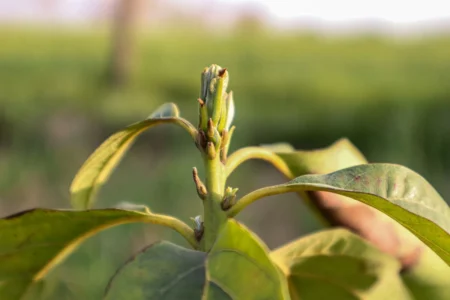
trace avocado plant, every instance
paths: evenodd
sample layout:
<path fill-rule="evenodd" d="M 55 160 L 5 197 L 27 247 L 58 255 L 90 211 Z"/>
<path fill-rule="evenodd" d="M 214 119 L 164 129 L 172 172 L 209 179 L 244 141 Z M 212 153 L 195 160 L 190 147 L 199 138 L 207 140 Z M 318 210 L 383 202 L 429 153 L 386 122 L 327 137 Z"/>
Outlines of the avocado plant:
<path fill-rule="evenodd" d="M 174 103 L 164 104 L 145 120 L 131 125 L 109 137 L 87 160 L 76 175 L 70 188 L 73 210 L 35 209 L 22 212 L 0 219 L 0 300 L 39 299 L 33 288 L 54 267 L 88 237 L 108 228 L 127 223 L 146 223 L 163 225 L 174 230 L 187 240 L 190 249 L 165 241 L 150 245 L 131 258 L 114 274 L 105 290 L 104 300 L 183 299 L 251 300 L 269 299 L 450 299 L 450 210 L 448 205 L 425 179 L 408 168 L 396 164 L 368 163 L 360 152 L 345 138 L 327 148 L 310 151 L 296 150 L 286 143 L 242 148 L 229 155 L 229 148 L 235 128 L 232 124 L 235 111 L 233 93 L 227 91 L 229 78 L 228 70 L 212 64 L 201 73 L 200 96 L 198 100 L 199 118 L 197 127 L 182 117 Z M 147 129 L 166 123 L 178 125 L 190 135 L 204 162 L 204 176 L 193 168 L 193 182 L 204 209 L 202 215 L 193 218 L 192 226 L 174 217 L 153 212 L 150 208 L 131 205 L 106 209 L 91 209 L 97 193 L 136 138 Z M 301 238 L 272 251 L 248 228 L 233 218 L 263 197 L 292 192 L 298 194 L 332 227 Z M 238 187 L 227 186 L 227 179 L 238 166 L 252 158 L 269 162 L 287 178 L 287 183 L 261 188 L 241 197 L 237 196 Z"/>

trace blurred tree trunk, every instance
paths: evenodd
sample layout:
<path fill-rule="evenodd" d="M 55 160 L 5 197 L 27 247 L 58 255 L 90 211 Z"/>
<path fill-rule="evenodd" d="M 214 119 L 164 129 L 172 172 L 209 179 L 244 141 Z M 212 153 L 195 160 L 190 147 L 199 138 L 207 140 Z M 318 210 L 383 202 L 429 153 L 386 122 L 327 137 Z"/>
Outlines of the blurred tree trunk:
<path fill-rule="evenodd" d="M 137 21 L 138 13 L 142 3 L 142 0 L 117 0 L 115 10 L 112 32 L 112 46 L 107 74 L 109 83 L 114 86 L 125 86 L 129 81 L 132 70 L 135 42 L 134 31 Z"/>

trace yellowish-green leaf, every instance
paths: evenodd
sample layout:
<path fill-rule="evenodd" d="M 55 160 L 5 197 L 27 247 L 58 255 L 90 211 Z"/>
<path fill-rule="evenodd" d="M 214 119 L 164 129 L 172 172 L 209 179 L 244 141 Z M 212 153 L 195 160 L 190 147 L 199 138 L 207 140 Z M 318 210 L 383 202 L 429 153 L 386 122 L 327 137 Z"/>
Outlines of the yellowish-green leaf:
<path fill-rule="evenodd" d="M 134 257 L 118 271 L 111 281 L 106 293 L 106 300 L 145 300 L 149 299 L 170 300 L 188 299 L 197 300 L 244 300 L 275 299 L 279 300 L 290 299 L 286 279 L 269 257 L 267 249 L 248 229 L 233 220 L 229 220 L 224 227 L 210 252 L 207 253 L 185 249 L 167 242 L 159 243 L 149 247 Z"/>
<path fill-rule="evenodd" d="M 265 148 L 274 152 L 284 161 L 294 176 L 298 176 L 306 174 L 323 174 L 333 172 L 344 168 L 367 163 L 366 159 L 360 151 L 346 138 L 342 138 L 328 147 L 321 149 L 307 151 L 305 150 L 295 150 L 288 144 L 282 143 L 263 146 Z"/>
<path fill-rule="evenodd" d="M 450 299 L 450 269 L 445 262 L 436 255 L 431 249 L 427 247 L 407 230 L 392 219 L 364 204 L 343 196 L 320 191 L 312 193 L 302 193 L 302 197 L 319 210 L 320 214 L 326 216 L 326 221 L 338 226 L 345 226 L 356 232 L 374 244 L 380 249 L 400 259 L 406 269 L 401 273 L 406 284 L 414 294 L 415 299 L 434 299 L 439 300 Z M 292 176 L 296 177 L 307 174 L 324 174 L 357 165 L 367 163 L 366 159 L 354 145 L 346 139 L 341 139 L 326 148 L 308 151 L 296 150 L 288 144 L 275 144 L 263 147 L 276 153 L 288 167 Z"/>
<path fill-rule="evenodd" d="M 284 143 L 265 145 L 264 149 L 272 151 L 283 162 L 282 167 L 287 168 L 289 172 L 284 171 L 288 178 L 292 179 L 305 174 L 324 174 L 333 172 L 344 168 L 367 163 L 366 159 L 360 151 L 346 138 L 342 138 L 325 148 L 310 150 L 295 150 L 291 145 Z M 361 217 L 371 215 L 371 222 L 375 222 L 381 226 L 385 227 L 386 218 L 379 218 L 383 214 L 362 212 L 360 210 L 373 210 L 361 203 L 340 195 L 336 195 L 324 194 L 320 192 L 310 193 L 299 191 L 298 193 L 306 203 L 325 225 L 329 225 L 344 226 L 360 233 L 370 240 L 376 242 L 368 232 L 364 230 L 364 225 L 360 222 L 348 220 L 355 210 L 360 211 Z M 354 224 L 362 226 L 354 229 Z M 353 216 L 352 219 L 358 218 L 360 216 Z M 274 167 L 280 167 L 280 164 L 276 165 Z"/>
<path fill-rule="evenodd" d="M 363 203 L 344 196 L 320 191 L 306 192 L 298 192 L 306 202 L 318 215 L 325 224 L 347 228 L 374 244 L 383 251 L 399 259 L 406 269 L 415 264 L 425 247 L 423 243 L 410 232 L 395 221 L 381 212 Z M 307 151 L 303 150 L 296 150 L 284 144 L 271 145 L 266 148 L 274 152 L 283 162 L 289 170 L 289 179 L 308 174 L 326 174 L 346 168 L 367 163 L 366 159 L 358 149 L 347 139 L 343 138 L 337 141 L 328 147 L 321 149 Z M 381 235 L 371 229 L 375 227 L 384 233 Z"/>
<path fill-rule="evenodd" d="M 85 209 L 91 207 L 94 201 L 95 196 L 100 186 L 106 182 L 113 171 L 132 144 L 141 133 L 154 126 L 160 124 L 171 123 L 176 124 L 186 129 L 194 139 L 196 130 L 189 122 L 184 119 L 179 117 L 179 111 L 176 105 L 172 103 L 167 103 L 158 108 L 148 119 L 131 125 L 109 137 L 106 141 L 104 141 L 86 161 L 76 175 L 70 187 L 72 205 L 76 208 Z"/>
<path fill-rule="evenodd" d="M 292 299 L 316 300 L 325 299 L 347 300 L 354 299 L 394 299 L 399 300 L 412 299 L 399 276 L 400 264 L 396 259 L 382 252 L 356 235 L 344 229 L 335 229 L 321 232 L 300 239 L 284 246 L 271 253 L 272 259 L 277 262 L 287 275 Z"/>
<path fill-rule="evenodd" d="M 285 184 L 260 189 L 249 194 L 240 199 L 235 206 L 229 210 L 229 215 L 233 216 L 250 203 L 265 196 L 289 192 L 308 191 L 326 191 L 349 197 L 364 203 L 386 214 L 401 224 L 413 233 L 440 256 L 443 260 L 450 264 L 450 208 L 431 185 L 420 175 L 403 166 L 391 164 L 365 164 L 341 170 L 325 175 L 307 175 L 301 176 Z"/>
<path fill-rule="evenodd" d="M 25 294 L 28 288 L 32 283 L 41 279 L 50 269 L 56 265 L 70 253 L 82 242 L 89 237 L 100 231 L 120 224 L 137 222 L 154 223 L 166 225 L 174 221 L 169 217 L 132 211 L 113 209 L 82 211 L 36 209 L 17 214 L 0 220 L 0 300 L 18 300 Z"/>
<path fill-rule="evenodd" d="M 424 248 L 421 257 L 417 264 L 413 266 L 408 270 L 404 270 L 401 274 L 406 286 L 408 287 L 414 296 L 414 300 L 427 300 L 431 299 L 436 300 L 446 300 L 450 299 L 450 267 L 438 256 L 428 248 Z"/>
<path fill-rule="evenodd" d="M 278 270 L 269 257 L 267 247 L 260 241 L 258 237 L 242 225 L 231 219 L 229 219 L 210 252 L 207 259 L 207 276 L 209 284 L 214 283 L 219 287 L 233 299 L 288 299 L 287 289 L 286 285 L 285 278 L 280 277 Z M 210 296 L 204 299 L 212 300 L 216 298 Z"/>

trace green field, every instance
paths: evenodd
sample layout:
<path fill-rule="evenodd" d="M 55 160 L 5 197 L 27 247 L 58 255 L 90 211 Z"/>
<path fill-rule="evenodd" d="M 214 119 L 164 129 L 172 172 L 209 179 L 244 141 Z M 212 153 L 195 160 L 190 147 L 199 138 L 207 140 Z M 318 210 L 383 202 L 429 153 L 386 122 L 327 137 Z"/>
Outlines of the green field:
<path fill-rule="evenodd" d="M 172 101 L 178 103 L 184 116 L 195 122 L 201 70 L 207 65 L 216 63 L 228 68 L 231 77 L 230 86 L 234 92 L 237 109 L 234 147 L 245 145 L 287 141 L 299 148 L 323 147 L 343 136 L 350 138 L 367 156 L 370 161 L 401 163 L 423 174 L 445 198 L 450 199 L 450 36 L 400 40 L 371 36 L 363 37 L 329 38 L 304 34 L 280 34 L 264 32 L 230 34 L 216 37 L 210 32 L 183 30 L 140 33 L 137 41 L 132 79 L 127 88 L 113 89 L 105 83 L 105 72 L 108 61 L 110 41 L 107 31 L 52 31 L 3 28 L 0 32 L 0 211 L 2 216 L 31 207 L 69 207 L 68 186 L 77 169 L 90 152 L 105 138 L 117 129 L 148 116 L 160 103 Z M 144 135 L 131 151 L 100 195 L 99 207 L 111 206 L 123 201 L 146 203 L 155 211 L 181 215 L 186 220 L 202 212 L 189 174 L 193 165 L 200 166 L 200 158 L 188 137 L 179 130 L 163 127 Z M 153 227 L 133 225 L 111 230 L 91 240 L 52 273 L 45 286 L 50 299 L 99 299 L 110 274 L 133 252 L 161 236 L 178 241 L 176 236 Z M 320 226 L 292 194 L 279 201 L 263 201 L 250 213 L 244 213 L 242 218 L 273 247 Z M 263 177 L 261 170 L 271 169 L 263 163 L 248 163 L 231 181 L 231 185 L 240 187 L 240 195 L 264 184 L 281 182 L 282 177 L 274 171 Z M 267 213 L 276 208 L 280 209 L 271 220 L 267 220 Z M 240 185 L 246 179 L 247 186 Z"/>

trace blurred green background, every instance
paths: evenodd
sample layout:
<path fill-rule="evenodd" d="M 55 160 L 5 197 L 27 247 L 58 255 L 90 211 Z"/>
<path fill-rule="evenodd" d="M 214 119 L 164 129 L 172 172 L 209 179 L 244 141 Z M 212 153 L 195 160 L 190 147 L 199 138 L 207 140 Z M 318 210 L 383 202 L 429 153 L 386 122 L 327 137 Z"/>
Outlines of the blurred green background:
<path fill-rule="evenodd" d="M 205 66 L 215 63 L 227 68 L 230 73 L 230 87 L 234 92 L 237 109 L 232 150 L 244 146 L 286 141 L 301 149 L 323 148 L 341 137 L 347 137 L 373 162 L 389 162 L 403 164 L 420 173 L 433 184 L 444 198 L 450 199 L 450 35 L 395 38 L 372 34 L 333 37 L 296 31 L 281 32 L 245 21 L 225 34 L 200 26 L 172 26 L 151 31 L 141 30 L 135 32 L 130 60 L 131 70 L 126 84 L 111 84 L 108 76 L 113 36 L 108 28 L 40 28 L 0 26 L 0 216 L 35 207 L 69 208 L 68 188 L 75 173 L 90 153 L 109 135 L 129 124 L 145 118 L 162 102 L 175 102 L 180 105 L 182 115 L 196 124 L 200 73 Z M 98 207 L 110 207 L 124 201 L 149 205 L 153 211 L 176 215 L 189 223 L 189 218 L 203 213 L 191 179 L 191 167 L 201 167 L 200 157 L 190 138 L 182 130 L 163 125 L 144 134 L 133 147 L 99 195 Z M 126 225 L 111 229 L 89 240 L 50 274 L 44 283 L 48 299 L 99 299 L 111 275 L 133 253 L 145 245 L 162 238 L 185 244 L 171 231 L 148 225 Z M 276 198 L 272 197 L 253 205 L 240 216 L 241 220 L 260 235 L 271 248 L 322 227 L 294 194 Z M 262 186 L 282 182 L 284 178 L 265 163 L 249 162 L 238 169 L 228 183 L 239 188 L 240 195 Z"/>

